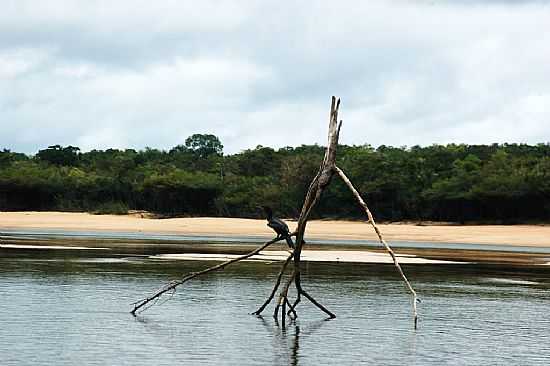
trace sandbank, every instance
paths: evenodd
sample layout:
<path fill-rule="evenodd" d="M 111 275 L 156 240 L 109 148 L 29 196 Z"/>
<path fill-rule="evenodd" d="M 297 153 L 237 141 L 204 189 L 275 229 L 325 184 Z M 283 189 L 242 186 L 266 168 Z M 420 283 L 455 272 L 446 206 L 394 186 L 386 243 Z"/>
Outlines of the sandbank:
<path fill-rule="evenodd" d="M 54 229 L 72 231 L 94 231 L 189 235 L 200 235 L 238 237 L 252 236 L 271 238 L 274 233 L 265 225 L 265 220 L 249 219 L 206 217 L 159 219 L 144 217 L 140 215 L 96 215 L 85 213 L 47 212 L 0 212 L 0 230 L 23 230 Z M 453 243 L 466 243 L 542 247 L 550 247 L 550 225 L 443 225 L 439 224 L 425 225 L 394 223 L 391 224 L 378 224 L 387 242 L 399 241 L 448 243 L 451 249 Z M 311 220 L 307 227 L 307 237 L 312 239 L 333 240 L 365 240 L 376 241 L 377 237 L 371 226 L 362 221 L 326 220 Z M 287 220 L 291 230 L 296 226 L 295 222 Z"/>
<path fill-rule="evenodd" d="M 347 251 L 332 250 L 328 251 L 324 250 L 303 250 L 301 255 L 302 261 L 313 262 L 359 263 L 384 263 L 389 264 L 393 263 L 392 258 L 387 254 L 368 251 L 346 250 Z M 239 255 L 229 254 L 213 254 L 191 253 L 177 253 L 175 254 L 162 254 L 151 256 L 151 258 L 159 259 L 180 260 L 224 261 L 234 259 Z M 398 259 L 401 264 L 467 264 L 468 262 L 459 262 L 447 260 L 428 259 L 411 255 L 398 254 Z M 247 259 L 245 261 L 277 262 L 286 260 L 289 255 L 287 251 L 268 250 L 262 252 Z"/>

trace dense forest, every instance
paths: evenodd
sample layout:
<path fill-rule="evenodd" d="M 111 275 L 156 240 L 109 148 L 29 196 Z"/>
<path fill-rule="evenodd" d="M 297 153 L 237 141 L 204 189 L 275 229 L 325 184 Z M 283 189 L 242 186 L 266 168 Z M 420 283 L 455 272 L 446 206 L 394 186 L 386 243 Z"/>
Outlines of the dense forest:
<path fill-rule="evenodd" d="M 138 151 L 131 149 L 122 150 L 112 149 L 83 152 L 77 147 L 50 146 L 31 156 L 6 150 L 0 151 L 0 210 L 42 210 L 87 211 L 99 213 L 123 213 L 129 210 L 145 210 L 168 216 L 200 215 L 244 217 L 259 217 L 258 205 L 271 205 L 281 217 L 296 217 L 308 185 L 324 154 L 323 146 L 309 145 L 276 149 L 261 146 L 232 155 L 224 155 L 221 141 L 215 135 L 197 134 L 186 139 L 184 143 L 167 151 L 148 148 Z M 407 148 L 340 145 L 338 153 L 338 162 L 365 197 L 378 218 L 385 220 L 426 220 L 468 222 L 505 222 L 544 221 L 550 219 L 550 144 L 527 145 L 520 144 L 466 145 L 449 144 Z M 361 217 L 361 213 L 347 190 L 338 179 L 334 181 L 315 213 L 316 217 L 345 218 Z"/>

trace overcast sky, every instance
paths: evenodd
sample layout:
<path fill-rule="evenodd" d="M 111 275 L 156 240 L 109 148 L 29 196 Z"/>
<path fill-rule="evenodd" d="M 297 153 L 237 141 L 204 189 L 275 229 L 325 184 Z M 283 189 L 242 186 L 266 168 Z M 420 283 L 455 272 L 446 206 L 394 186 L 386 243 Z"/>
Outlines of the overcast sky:
<path fill-rule="evenodd" d="M 325 142 L 330 96 L 341 96 L 342 143 L 403 146 L 439 143 L 548 142 L 550 138 L 550 2 L 538 1 L 297 1 L 103 1 L 46 1 L 2 0 L 0 4 L 0 147 L 31 154 L 51 144 L 76 145 L 87 151 L 94 148 L 172 148 L 193 133 L 212 133 L 219 136 L 228 154 L 259 145 L 278 147 Z"/>

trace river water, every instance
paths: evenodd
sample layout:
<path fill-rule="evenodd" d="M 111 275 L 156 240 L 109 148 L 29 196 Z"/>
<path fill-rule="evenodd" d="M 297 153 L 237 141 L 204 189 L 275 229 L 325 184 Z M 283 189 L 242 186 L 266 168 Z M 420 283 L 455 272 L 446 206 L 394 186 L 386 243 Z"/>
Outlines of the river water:
<path fill-rule="evenodd" d="M 271 317 L 272 307 L 267 308 L 263 319 L 250 315 L 269 293 L 279 268 L 276 263 L 243 262 L 189 282 L 163 304 L 152 307 L 135 318 L 129 314 L 130 303 L 139 299 L 164 283 L 185 273 L 210 266 L 213 262 L 157 260 L 146 257 L 112 254 L 83 254 L 61 251 L 0 252 L 0 365 L 264 365 L 354 365 L 359 364 L 446 365 L 546 365 L 550 362 L 550 270 L 545 267 L 540 269 L 469 265 L 409 265 L 404 268 L 423 301 L 419 306 L 419 329 L 414 331 L 410 314 L 410 299 L 392 265 L 308 263 L 305 267 L 303 281 L 308 291 L 338 316 L 328 322 L 321 313 L 306 300 L 300 304 L 298 320 L 283 331 Z"/>

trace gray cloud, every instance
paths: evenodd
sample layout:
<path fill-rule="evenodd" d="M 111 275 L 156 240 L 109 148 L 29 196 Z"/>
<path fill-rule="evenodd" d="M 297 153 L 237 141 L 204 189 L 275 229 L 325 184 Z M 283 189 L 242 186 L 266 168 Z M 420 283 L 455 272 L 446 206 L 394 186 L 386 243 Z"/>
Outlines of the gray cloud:
<path fill-rule="evenodd" d="M 119 1 L 115 2 L 19 1 L 2 5 L 0 21 L 0 147 L 32 153 L 50 144 L 75 144 L 85 149 L 115 147 L 172 147 L 193 133 L 208 132 L 218 135 L 230 153 L 261 144 L 276 147 L 306 143 L 324 143 L 329 97 L 334 94 L 342 97 L 343 142 L 351 144 L 422 145 L 437 143 L 550 142 L 550 75 L 547 62 L 550 58 L 550 7 L 541 2 L 472 1 L 450 2 L 417 1 L 331 2 L 306 3 L 205 1 L 199 2 L 161 1 L 154 2 Z"/>

